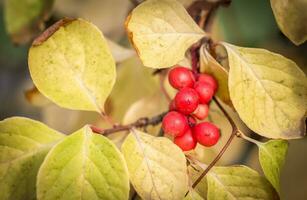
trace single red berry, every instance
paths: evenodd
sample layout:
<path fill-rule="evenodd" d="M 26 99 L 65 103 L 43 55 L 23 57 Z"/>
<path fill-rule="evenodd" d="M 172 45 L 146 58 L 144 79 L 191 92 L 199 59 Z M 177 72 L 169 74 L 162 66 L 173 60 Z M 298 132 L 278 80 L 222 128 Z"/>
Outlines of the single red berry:
<path fill-rule="evenodd" d="M 174 136 L 174 137 L 182 135 L 189 129 L 189 125 L 187 119 L 184 115 L 180 113 L 175 111 L 171 111 L 165 115 L 162 121 L 162 126 L 164 133 Z"/>
<path fill-rule="evenodd" d="M 197 93 L 194 89 L 190 88 L 183 88 L 177 93 L 174 100 L 175 102 L 176 109 L 180 112 L 184 114 L 189 114 L 193 112 L 197 107 L 199 103 L 199 97 Z"/>
<path fill-rule="evenodd" d="M 205 119 L 208 115 L 209 111 L 209 106 L 206 104 L 199 104 L 195 111 L 193 113 L 193 117 L 194 115 L 197 119 L 201 120 Z"/>
<path fill-rule="evenodd" d="M 189 129 L 189 130 L 185 132 L 182 136 L 175 137 L 174 142 L 176 145 L 180 147 L 183 151 L 187 151 L 195 149 L 195 148 L 197 144 L 197 142 L 193 136 L 191 129 Z"/>
<path fill-rule="evenodd" d="M 179 89 L 186 87 L 193 87 L 194 83 L 195 83 L 195 79 L 193 74 L 192 71 L 187 68 L 179 66 L 172 69 L 170 71 L 168 76 L 169 82 L 174 88 Z"/>
<path fill-rule="evenodd" d="M 191 127 L 195 126 L 197 122 L 195 118 L 194 117 L 189 115 L 190 116 L 187 116 L 189 126 Z"/>
<path fill-rule="evenodd" d="M 199 96 L 199 102 L 203 104 L 207 104 L 212 98 L 214 94 L 214 90 L 211 84 L 209 84 L 205 82 L 199 82 L 199 81 L 195 83 L 194 88 L 195 89 Z"/>
<path fill-rule="evenodd" d="M 218 141 L 220 137 L 220 132 L 218 128 L 213 124 L 209 122 L 202 122 L 193 127 L 193 134 L 198 143 L 202 144 L 204 146 L 209 147 L 215 145 Z"/>
<path fill-rule="evenodd" d="M 209 84 L 213 87 L 213 88 L 215 92 L 218 87 L 218 84 L 214 77 L 208 74 L 200 74 L 198 77 L 198 81 L 201 82 L 205 82 Z"/>
<path fill-rule="evenodd" d="M 169 105 L 169 110 L 171 111 L 175 111 L 176 109 L 175 101 L 173 100 L 172 99 Z"/>

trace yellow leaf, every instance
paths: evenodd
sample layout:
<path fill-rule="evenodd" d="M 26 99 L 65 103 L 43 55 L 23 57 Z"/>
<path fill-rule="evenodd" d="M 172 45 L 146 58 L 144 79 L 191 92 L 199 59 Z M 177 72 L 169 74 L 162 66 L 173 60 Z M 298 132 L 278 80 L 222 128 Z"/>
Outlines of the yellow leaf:
<path fill-rule="evenodd" d="M 213 57 L 203 45 L 200 49 L 200 69 L 202 73 L 207 73 L 213 75 L 216 79 L 218 83 L 218 89 L 216 95 L 224 102 L 229 105 L 232 105 L 231 102 L 228 89 L 228 71 L 220 64 Z"/>
<path fill-rule="evenodd" d="M 81 19 L 71 20 L 65 19 L 58 22 L 45 31 L 42 35 L 35 40 L 29 52 L 29 66 L 31 75 L 35 85 L 41 93 L 60 106 L 71 109 L 95 111 L 100 112 L 104 112 L 104 102 L 111 91 L 115 81 L 116 74 L 115 67 L 115 63 L 109 50 L 106 42 L 101 32 L 93 24 Z"/>
<path fill-rule="evenodd" d="M 307 1 L 305 0 L 270 0 L 272 9 L 276 20 L 278 25 L 281 30 L 294 44 L 299 45 L 303 43 L 307 40 L 307 27 L 306 23 L 307 19 Z"/>
<path fill-rule="evenodd" d="M 128 136 L 122 146 L 122 151 L 126 161 L 130 175 L 130 180 L 138 194 L 142 199 L 163 200 L 178 200 L 183 198 L 188 189 L 188 183 L 186 161 L 184 154 L 179 148 L 168 139 L 164 137 L 155 137 L 137 130 L 133 130 Z"/>
<path fill-rule="evenodd" d="M 127 19 L 126 24 L 127 31 L 130 39 L 145 66 L 153 68 L 165 68 L 173 66 L 183 59 L 186 51 L 191 45 L 206 35 L 196 24 L 181 4 L 175 0 L 148 0 L 143 3 L 134 9 Z"/>
<path fill-rule="evenodd" d="M 305 116 L 307 108 L 307 80 L 305 75 L 294 62 L 278 54 L 273 53 L 263 49 L 245 48 L 239 47 L 225 43 L 223 44 L 226 48 L 228 55 L 230 69 L 229 74 L 229 86 L 230 96 L 233 104 L 240 117 L 250 129 L 263 136 L 270 138 L 279 138 L 288 139 L 299 138 L 305 135 Z"/>

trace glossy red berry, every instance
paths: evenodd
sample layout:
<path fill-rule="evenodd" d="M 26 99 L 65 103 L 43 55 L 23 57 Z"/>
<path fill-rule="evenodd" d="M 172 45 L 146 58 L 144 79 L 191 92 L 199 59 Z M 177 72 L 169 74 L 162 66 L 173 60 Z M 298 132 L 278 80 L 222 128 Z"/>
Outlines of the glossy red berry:
<path fill-rule="evenodd" d="M 205 82 L 199 82 L 199 81 L 195 83 L 194 88 L 197 93 L 199 96 L 199 102 L 203 104 L 207 104 L 212 98 L 214 94 L 214 90 L 211 84 L 209 84 Z"/>
<path fill-rule="evenodd" d="M 187 119 L 184 115 L 180 113 L 175 111 L 171 111 L 165 115 L 162 121 L 162 126 L 164 133 L 168 134 L 175 137 L 178 136 L 182 135 L 189 129 L 189 125 Z"/>
<path fill-rule="evenodd" d="M 193 136 L 191 129 L 190 129 L 187 131 L 181 136 L 175 137 L 174 142 L 176 145 L 180 147 L 183 151 L 187 151 L 195 149 L 195 148 L 197 144 L 197 142 Z"/>
<path fill-rule="evenodd" d="M 173 100 L 172 99 L 169 105 L 169 110 L 171 111 L 175 111 L 176 109 L 175 101 Z"/>
<path fill-rule="evenodd" d="M 198 82 L 205 82 L 209 84 L 213 87 L 214 91 L 216 91 L 218 87 L 218 84 L 214 77 L 210 76 L 212 75 L 204 74 L 200 74 L 198 77 Z"/>
<path fill-rule="evenodd" d="M 175 102 L 176 109 L 180 112 L 184 114 L 189 114 L 193 112 L 197 107 L 199 103 L 199 97 L 197 93 L 194 89 L 190 88 L 183 88 L 177 93 L 174 100 Z"/>
<path fill-rule="evenodd" d="M 200 120 L 201 120 L 205 119 L 208 115 L 209 111 L 209 106 L 206 104 L 199 104 L 195 111 L 193 112 L 193 116 Z"/>
<path fill-rule="evenodd" d="M 171 69 L 168 76 L 169 82 L 174 88 L 179 89 L 186 87 L 193 87 L 194 83 L 195 83 L 195 79 L 193 74 L 192 71 L 187 68 L 183 67 L 176 67 L 172 69 Z"/>
<path fill-rule="evenodd" d="M 209 147 L 215 145 L 218 141 L 220 137 L 220 132 L 218 128 L 213 124 L 209 122 L 202 122 L 193 127 L 193 134 L 198 143 L 202 144 L 204 146 Z"/>

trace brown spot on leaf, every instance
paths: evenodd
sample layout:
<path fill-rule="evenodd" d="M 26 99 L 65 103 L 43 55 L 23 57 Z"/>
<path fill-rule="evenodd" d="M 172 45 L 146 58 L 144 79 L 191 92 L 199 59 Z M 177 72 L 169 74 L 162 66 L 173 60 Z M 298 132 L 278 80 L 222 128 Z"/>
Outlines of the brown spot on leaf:
<path fill-rule="evenodd" d="M 33 41 L 32 46 L 38 46 L 42 44 L 44 42 L 56 32 L 59 28 L 64 27 L 72 22 L 76 20 L 77 19 L 71 18 L 65 18 L 63 19 L 62 19 L 57 22 L 44 31 L 44 32 Z"/>

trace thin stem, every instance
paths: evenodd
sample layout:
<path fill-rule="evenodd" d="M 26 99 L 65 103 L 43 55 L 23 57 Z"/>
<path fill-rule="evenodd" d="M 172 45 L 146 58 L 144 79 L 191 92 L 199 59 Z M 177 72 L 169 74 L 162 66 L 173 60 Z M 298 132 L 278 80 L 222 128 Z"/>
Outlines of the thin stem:
<path fill-rule="evenodd" d="M 140 128 L 145 127 L 151 125 L 153 126 L 158 124 L 162 121 L 163 117 L 168 113 L 166 112 L 164 112 L 160 114 L 151 118 L 141 118 L 134 122 L 126 125 L 118 125 L 113 128 L 107 129 L 101 129 L 94 126 L 91 126 L 92 131 L 98 134 L 107 135 L 117 132 L 131 130 L 129 129 L 136 128 Z"/>
<path fill-rule="evenodd" d="M 220 159 L 230 145 L 233 140 L 237 134 L 238 133 L 238 129 L 236 125 L 232 119 L 227 112 L 215 97 L 214 96 L 213 100 L 217 105 L 223 113 L 230 123 L 232 127 L 232 132 L 230 136 L 225 144 L 218 154 L 214 159 L 192 185 L 192 188 L 195 188 L 204 177 L 214 166 Z"/>
<path fill-rule="evenodd" d="M 240 131 L 239 130 L 237 136 L 243 139 L 245 139 L 245 140 L 257 145 L 261 145 L 263 143 L 261 142 L 260 142 L 254 139 L 247 136 L 243 133 Z"/>

